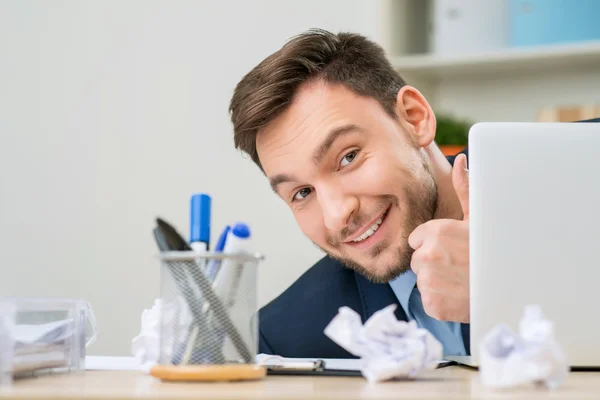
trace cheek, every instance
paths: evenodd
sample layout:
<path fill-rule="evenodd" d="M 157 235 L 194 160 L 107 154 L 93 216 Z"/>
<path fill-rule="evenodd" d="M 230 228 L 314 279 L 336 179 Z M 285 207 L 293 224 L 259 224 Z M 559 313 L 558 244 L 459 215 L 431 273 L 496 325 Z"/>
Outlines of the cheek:
<path fill-rule="evenodd" d="M 317 206 L 312 204 L 308 207 L 294 212 L 294 216 L 301 230 L 310 240 L 319 245 L 322 245 L 326 240 L 326 231 L 320 211 Z"/>
<path fill-rule="evenodd" d="M 365 161 L 354 173 L 349 175 L 347 179 L 347 187 L 352 188 L 352 193 L 377 196 L 387 194 L 395 194 L 402 184 L 408 177 L 405 171 L 398 167 L 390 157 L 386 156 L 374 156 Z"/>

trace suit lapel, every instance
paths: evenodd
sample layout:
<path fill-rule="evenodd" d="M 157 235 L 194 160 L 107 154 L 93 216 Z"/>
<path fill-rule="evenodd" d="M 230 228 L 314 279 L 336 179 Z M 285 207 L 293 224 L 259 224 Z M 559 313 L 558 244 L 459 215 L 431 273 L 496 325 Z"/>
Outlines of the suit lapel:
<path fill-rule="evenodd" d="M 397 306 L 395 312 L 396 317 L 400 320 L 406 321 L 407 319 L 403 309 L 399 303 L 397 298 L 394 293 L 389 284 L 377 284 L 370 281 L 360 274 L 355 272 L 354 274 L 357 283 L 358 291 L 362 307 L 362 315 L 361 315 L 363 323 L 368 319 L 376 312 L 392 304 L 396 304 Z"/>

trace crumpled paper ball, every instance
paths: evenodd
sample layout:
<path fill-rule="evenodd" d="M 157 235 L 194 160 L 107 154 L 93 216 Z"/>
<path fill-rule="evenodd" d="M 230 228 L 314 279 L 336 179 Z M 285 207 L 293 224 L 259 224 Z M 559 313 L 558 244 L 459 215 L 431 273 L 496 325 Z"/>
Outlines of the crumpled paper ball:
<path fill-rule="evenodd" d="M 567 360 L 561 348 L 555 339 L 553 326 L 552 322 L 544 318 L 540 307 L 536 305 L 525 306 L 524 314 L 519 325 L 520 336 L 504 324 L 500 324 L 495 327 L 485 336 L 480 344 L 480 363 L 479 370 L 483 385 L 498 388 L 506 388 L 531 383 L 544 385 L 551 389 L 556 388 L 564 382 L 570 370 Z"/>
<path fill-rule="evenodd" d="M 348 307 L 341 307 L 338 313 L 326 327 L 324 333 L 331 339 L 347 351 L 361 359 L 362 363 L 361 373 L 370 382 L 378 382 L 392 379 L 405 378 L 414 378 L 423 371 L 435 369 L 442 358 L 443 345 L 427 330 L 418 327 L 415 321 L 406 322 L 398 320 L 394 314 L 397 305 L 391 305 L 376 312 L 363 325 L 359 314 Z"/>
<path fill-rule="evenodd" d="M 150 309 L 143 310 L 141 316 L 141 326 L 139 334 L 132 339 L 132 345 L 131 349 L 134 357 L 138 360 L 143 371 L 149 372 L 153 365 L 158 363 L 161 355 L 160 338 L 161 323 L 164 326 L 173 326 L 177 324 L 180 326 L 189 326 L 191 319 L 182 304 L 182 300 L 178 298 L 169 302 L 164 302 L 163 299 L 157 298 Z M 176 338 L 167 336 L 171 340 L 164 340 L 162 354 L 169 354 L 172 350 L 173 342 Z"/>
<path fill-rule="evenodd" d="M 158 362 L 160 354 L 159 336 L 160 332 L 160 314 L 162 302 L 161 299 L 156 299 L 153 306 L 149 309 L 142 310 L 141 319 L 141 326 L 140 333 L 132 339 L 132 353 L 138 360 L 141 366 L 144 371 L 149 371 L 152 366 Z"/>

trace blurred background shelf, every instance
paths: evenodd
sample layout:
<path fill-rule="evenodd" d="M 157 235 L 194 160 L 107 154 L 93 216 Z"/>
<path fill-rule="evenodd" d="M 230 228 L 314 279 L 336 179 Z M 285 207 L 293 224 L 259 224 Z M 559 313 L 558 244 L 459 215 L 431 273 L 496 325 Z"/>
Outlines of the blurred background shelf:
<path fill-rule="evenodd" d="M 498 74 L 520 74 L 526 71 L 534 71 L 538 72 L 564 70 L 568 71 L 577 68 L 596 67 L 600 74 L 600 41 L 592 41 L 584 43 L 540 46 L 531 48 L 518 48 L 454 56 L 446 56 L 431 54 L 421 54 L 392 57 L 392 64 L 401 72 L 422 78 L 467 77 L 474 74 L 483 75 L 491 75 L 495 78 L 502 79 Z"/>
<path fill-rule="evenodd" d="M 600 27 L 597 23 L 600 1 L 584 0 L 376 0 L 377 32 L 375 38 L 384 48 L 393 65 L 404 79 L 423 93 L 437 113 L 473 121 L 539 121 L 550 110 L 583 106 L 589 108 L 600 104 Z"/>

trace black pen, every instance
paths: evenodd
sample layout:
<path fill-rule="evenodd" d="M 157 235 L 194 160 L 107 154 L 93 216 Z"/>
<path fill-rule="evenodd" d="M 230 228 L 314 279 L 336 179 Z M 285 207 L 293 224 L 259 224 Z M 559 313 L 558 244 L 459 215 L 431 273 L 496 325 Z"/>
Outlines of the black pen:
<path fill-rule="evenodd" d="M 201 308 L 197 306 L 196 294 L 187 280 L 185 272 L 182 266 L 168 265 L 168 268 L 180 292 L 183 296 L 194 319 L 195 323 L 190 327 L 190 331 L 194 329 L 194 325 L 198 324 L 198 328 L 204 332 L 208 332 L 208 327 L 206 319 L 202 312 Z M 176 251 L 180 249 L 184 249 L 187 244 L 184 246 L 177 242 L 177 238 L 171 235 L 165 235 L 164 224 L 163 227 L 158 227 L 153 230 L 154 236 L 158 246 L 161 252 Z M 217 352 L 215 355 L 217 363 L 224 363 L 225 361 L 221 353 Z M 178 364 L 180 360 L 178 354 L 174 355 L 173 363 Z"/>

